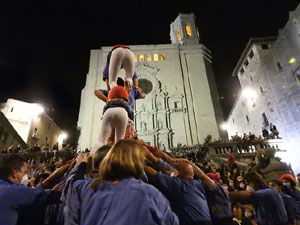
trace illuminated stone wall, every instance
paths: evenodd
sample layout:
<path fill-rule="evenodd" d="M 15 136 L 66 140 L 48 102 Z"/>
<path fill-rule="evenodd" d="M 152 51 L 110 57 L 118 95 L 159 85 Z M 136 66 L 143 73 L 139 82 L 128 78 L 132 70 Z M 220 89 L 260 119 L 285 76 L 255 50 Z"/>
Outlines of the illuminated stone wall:
<path fill-rule="evenodd" d="M 290 13 L 288 21 L 284 28 L 279 30 L 278 35 L 273 41 L 267 41 L 263 39 L 257 39 L 249 42 L 235 70 L 233 75 L 237 75 L 240 81 L 242 90 L 249 88 L 255 91 L 255 99 L 254 104 L 250 97 L 242 94 L 238 97 L 227 120 L 228 130 L 229 136 L 236 134 L 234 133 L 242 134 L 250 131 L 258 135 L 261 134 L 262 127 L 266 125 L 266 121 L 263 116 L 264 112 L 269 123 L 275 124 L 280 132 L 280 136 L 285 139 L 289 158 L 293 168 L 296 172 L 300 172 L 300 96 L 300 13 L 300 7 L 298 6 L 296 10 Z M 253 58 L 248 58 L 252 50 L 254 54 Z M 249 122 L 245 119 L 247 114 Z"/>
<path fill-rule="evenodd" d="M 34 144 L 38 144 L 42 147 L 47 142 L 51 148 L 58 140 L 58 136 L 63 132 L 47 114 L 43 112 L 37 115 L 35 110 L 37 104 L 20 101 L 13 99 L 8 99 L 6 103 L 1 105 L 0 109 L 5 116 L 23 140 L 31 148 Z"/>

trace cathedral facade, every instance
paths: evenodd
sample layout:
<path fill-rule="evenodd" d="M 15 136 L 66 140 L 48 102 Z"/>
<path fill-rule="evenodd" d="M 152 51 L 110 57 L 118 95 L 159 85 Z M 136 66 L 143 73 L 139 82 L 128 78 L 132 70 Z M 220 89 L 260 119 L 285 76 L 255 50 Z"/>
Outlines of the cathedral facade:
<path fill-rule="evenodd" d="M 275 124 L 279 132 L 279 136 L 285 140 L 288 158 L 284 160 L 291 162 L 294 171 L 300 172 L 300 162 L 299 158 L 300 150 L 300 56 L 300 4 L 294 11 L 290 12 L 288 21 L 284 28 L 279 30 L 277 37 L 259 38 L 250 39 L 232 75 L 237 76 L 241 85 L 241 93 L 238 97 L 227 120 L 228 132 L 229 136 L 251 132 L 257 135 L 262 134 L 262 128 L 270 129 L 270 123 Z"/>
<path fill-rule="evenodd" d="M 138 136 L 146 142 L 166 150 L 185 145 L 189 146 L 202 143 L 204 138 L 209 134 L 216 139 L 227 136 L 220 128 L 223 118 L 213 71 L 211 65 L 211 58 L 210 51 L 201 43 L 195 22 L 195 18 L 194 14 L 180 14 L 172 24 L 171 22 L 170 30 L 171 44 L 147 45 L 133 45 L 129 46 L 135 54 L 135 70 L 139 76 L 139 85 L 147 95 L 145 99 L 137 100 L 135 106 L 135 127 L 138 133 Z M 100 49 L 91 51 L 90 64 L 89 72 L 86 79 L 86 85 L 82 91 L 80 109 L 78 121 L 78 127 L 80 131 L 79 144 L 79 148 L 87 148 L 92 147 L 98 137 L 101 120 L 102 110 L 105 103 L 98 99 L 94 95 L 94 90 L 99 89 L 105 89 L 105 84 L 102 80 L 102 72 L 106 62 L 106 58 L 108 53 L 112 47 L 103 47 Z"/>

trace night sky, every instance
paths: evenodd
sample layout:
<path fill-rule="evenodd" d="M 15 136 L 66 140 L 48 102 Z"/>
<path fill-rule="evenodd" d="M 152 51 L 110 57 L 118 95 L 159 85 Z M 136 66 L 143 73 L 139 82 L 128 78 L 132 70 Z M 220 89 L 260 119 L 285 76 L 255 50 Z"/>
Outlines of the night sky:
<path fill-rule="evenodd" d="M 85 79 L 88 72 L 90 50 L 117 44 L 137 45 L 142 44 L 170 44 L 170 23 L 181 13 L 188 13 L 193 12 L 196 16 L 201 42 L 212 51 L 213 65 L 224 114 L 226 119 L 235 97 L 239 90 L 239 84 L 236 78 L 232 77 L 232 72 L 249 38 L 253 37 L 276 36 L 279 29 L 284 27 L 288 19 L 288 13 L 296 8 L 300 1 L 293 0 L 242 0 L 238 1 L 210 0 L 206 1 L 200 0 L 189 1 L 185 0 L 180 4 L 168 0 L 128 1 L 81 1 L 77 3 L 75 1 L 51 0 L 28 1 L 24 0 L 0 0 L 0 102 L 6 102 L 7 98 L 13 98 L 24 101 L 40 103 L 45 107 L 47 112 L 61 128 L 70 132 L 75 129 L 79 110 L 81 89 L 85 86 Z"/>

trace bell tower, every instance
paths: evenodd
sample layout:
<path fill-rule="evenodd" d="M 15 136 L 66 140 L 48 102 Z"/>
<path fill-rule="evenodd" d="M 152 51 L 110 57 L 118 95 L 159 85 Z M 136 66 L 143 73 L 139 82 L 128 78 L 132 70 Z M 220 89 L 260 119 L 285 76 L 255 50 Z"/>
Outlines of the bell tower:
<path fill-rule="evenodd" d="M 200 37 L 196 26 L 195 23 L 195 15 L 192 13 L 188 14 L 179 14 L 177 18 L 171 23 L 170 28 L 170 34 L 171 42 L 172 44 L 179 43 L 184 45 L 195 44 L 199 44 Z"/>

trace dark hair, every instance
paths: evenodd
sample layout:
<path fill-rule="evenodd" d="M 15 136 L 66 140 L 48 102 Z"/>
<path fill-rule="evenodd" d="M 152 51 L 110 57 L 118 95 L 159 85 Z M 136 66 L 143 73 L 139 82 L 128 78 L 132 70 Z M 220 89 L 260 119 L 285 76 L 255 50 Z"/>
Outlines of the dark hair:
<path fill-rule="evenodd" d="M 255 172 L 251 172 L 247 173 L 244 177 L 244 178 L 247 182 L 248 184 L 251 183 L 254 185 L 254 189 L 257 190 L 264 189 L 268 187 L 264 178 L 259 173 Z"/>
<path fill-rule="evenodd" d="M 300 173 L 298 173 L 297 176 L 300 176 Z"/>
<path fill-rule="evenodd" d="M 42 173 L 38 174 L 35 178 L 34 183 L 35 186 L 39 184 L 44 180 L 48 178 L 50 175 L 47 173 Z"/>
<path fill-rule="evenodd" d="M 282 187 L 282 182 L 279 180 L 271 180 L 270 182 L 274 183 L 275 184 L 280 187 Z"/>
<path fill-rule="evenodd" d="M 26 161 L 23 157 L 17 154 L 5 154 L 7 155 L 2 155 L 0 158 L 0 177 L 7 178 L 11 175 L 14 170 L 21 170 L 21 169 Z"/>
<path fill-rule="evenodd" d="M 117 85 L 120 86 L 124 87 L 125 85 L 125 83 L 123 79 L 119 77 L 117 79 Z"/>
<path fill-rule="evenodd" d="M 105 145 L 101 147 L 95 152 L 94 159 L 94 169 L 98 170 L 99 167 L 101 162 L 109 150 L 110 150 L 111 146 L 107 145 Z"/>

